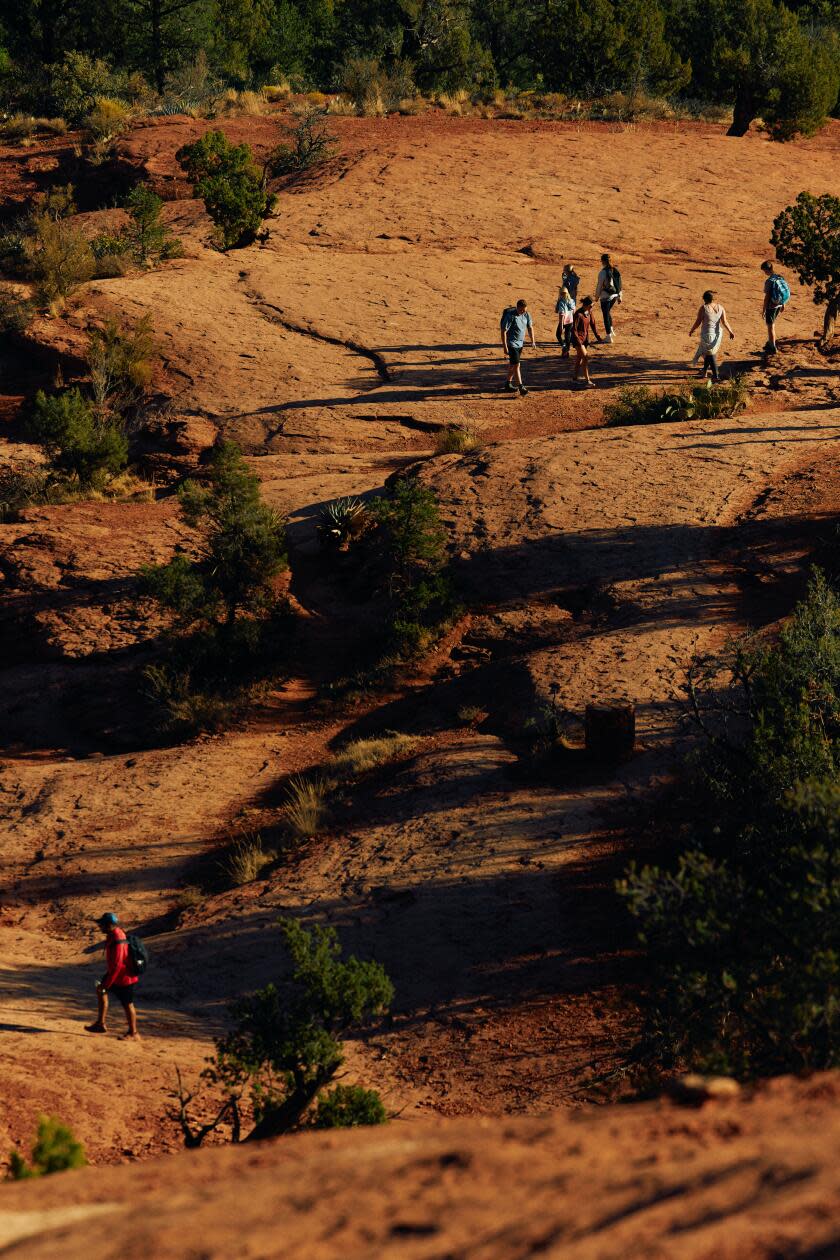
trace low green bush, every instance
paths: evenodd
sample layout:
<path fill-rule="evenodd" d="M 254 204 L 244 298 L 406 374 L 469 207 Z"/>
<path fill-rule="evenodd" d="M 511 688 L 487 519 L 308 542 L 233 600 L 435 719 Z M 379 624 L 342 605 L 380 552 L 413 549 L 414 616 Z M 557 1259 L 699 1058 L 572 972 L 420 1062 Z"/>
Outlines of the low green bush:
<path fill-rule="evenodd" d="M 82 1167 L 87 1163 L 83 1145 L 75 1139 L 70 1129 L 55 1118 L 42 1116 L 39 1121 L 36 1140 L 33 1146 L 29 1163 L 16 1150 L 10 1153 L 10 1179 L 15 1180 L 27 1179 Z"/>
<path fill-rule="evenodd" d="M 199 555 L 195 562 L 178 555 L 169 564 L 142 570 L 143 590 L 173 612 L 183 627 L 233 627 L 239 617 L 266 615 L 277 601 L 272 581 L 287 565 L 284 524 L 275 511 L 262 502 L 258 479 L 249 469 L 236 445 L 227 441 L 216 448 L 210 462 L 208 484 L 188 480 L 178 492 L 184 522 L 200 532 Z"/>
<path fill-rule="evenodd" d="M 358 1086 L 338 1085 L 318 1098 L 313 1126 L 318 1129 L 332 1129 L 385 1124 L 388 1119 L 387 1111 L 378 1092 Z"/>
<path fill-rule="evenodd" d="M 261 500 L 259 483 L 234 444 L 224 443 L 213 452 L 206 483 L 188 481 L 178 490 L 183 520 L 197 532 L 195 559 L 178 554 L 166 565 L 145 567 L 139 575 L 139 593 L 155 600 L 172 616 L 166 660 L 145 671 L 144 693 L 157 709 L 158 728 L 174 735 L 185 735 L 201 729 L 219 729 L 244 709 L 259 679 L 275 673 L 283 660 L 292 621 L 287 600 L 278 599 L 274 582 L 286 564 L 284 522 Z"/>
<path fill-rule="evenodd" d="M 22 247 L 28 273 L 34 283 L 36 295 L 41 302 L 54 310 L 61 309 L 70 295 L 83 283 L 92 278 L 96 269 L 96 261 L 90 244 L 82 232 L 66 217 L 53 215 L 47 208 L 33 215 L 30 233 L 23 240 Z"/>
<path fill-rule="evenodd" d="M 452 615 L 454 604 L 446 550 L 446 533 L 441 523 L 435 494 L 413 475 L 395 480 L 386 496 L 372 500 L 368 508 L 371 526 L 360 538 L 366 548 L 372 575 L 389 597 L 389 619 L 393 648 L 409 656 L 423 650 L 435 636 L 440 626 Z"/>
<path fill-rule="evenodd" d="M 14 521 L 22 511 L 29 507 L 48 501 L 49 471 L 44 466 L 28 461 L 0 465 L 0 522 Z"/>
<path fill-rule="evenodd" d="M 721 677 L 717 667 L 694 693 L 694 707 L 705 733 L 693 794 L 695 823 L 691 844 L 669 865 L 632 868 L 619 888 L 638 924 L 639 939 L 647 952 L 650 982 L 645 1001 L 644 1056 L 664 1069 L 685 1065 L 748 1077 L 840 1065 L 840 786 L 840 599 L 817 572 L 805 597 L 774 644 L 752 643 L 738 649 Z"/>
<path fill-rule="evenodd" d="M 224 250 L 248 244 L 254 240 L 262 222 L 272 211 L 276 199 L 266 190 L 265 180 L 255 166 L 251 149 L 247 144 L 233 145 L 220 130 L 211 130 L 201 139 L 178 150 L 176 157 L 193 185 L 194 196 L 203 199 L 207 211 L 217 228 L 219 243 Z"/>
<path fill-rule="evenodd" d="M 121 325 L 116 319 L 111 318 L 90 333 L 87 356 L 90 369 L 92 395 L 98 414 L 102 416 L 124 416 L 142 400 L 151 381 L 155 351 L 151 314 L 147 314 L 132 324 Z"/>
<path fill-rule="evenodd" d="M 239 1099 L 247 1089 L 257 1123 L 251 1137 L 275 1136 L 296 1127 L 343 1062 L 342 1037 L 389 1009 L 394 989 L 383 968 L 375 962 L 343 957 L 335 929 L 318 925 L 309 931 L 293 919 L 283 919 L 279 922 L 293 969 L 288 983 L 282 980 L 236 1002 L 232 1009 L 235 1029 L 217 1042 L 211 1077 Z M 326 1110 L 335 1117 L 360 1111 L 362 1104 L 336 1101 Z M 376 1109 L 370 1101 L 364 1110 L 373 1115 Z"/>
<path fill-rule="evenodd" d="M 116 79 L 105 61 L 93 58 L 82 52 L 68 51 L 60 62 L 48 67 L 51 103 L 54 113 L 66 119 L 72 124 L 80 124 L 95 107 L 97 98 L 110 96 L 115 90 Z"/>
<path fill-rule="evenodd" d="M 0 284 L 0 333 L 21 333 L 25 331 L 34 316 L 34 308 L 32 303 L 27 297 L 11 286 L 6 284 Z"/>
<path fill-rule="evenodd" d="M 456 425 L 447 425 L 439 431 L 435 439 L 435 454 L 467 453 L 476 449 L 480 446 L 480 439 L 476 431 L 471 427 Z"/>
<path fill-rule="evenodd" d="M 138 184 L 130 192 L 124 205 L 129 217 L 129 223 L 123 233 L 133 257 L 140 265 L 152 260 L 176 258 L 182 253 L 180 240 L 173 236 L 162 220 L 163 201 L 147 184 Z"/>
<path fill-rule="evenodd" d="M 738 377 L 716 384 L 705 382 L 686 386 L 679 390 L 655 390 L 645 386 L 627 386 L 619 390 L 617 398 L 605 406 L 604 417 L 607 425 L 626 425 L 734 417 L 746 407 L 749 396 L 743 378 Z"/>
<path fill-rule="evenodd" d="M 128 443 L 120 423 L 101 419 L 76 387 L 62 393 L 48 396 L 39 390 L 28 424 L 29 435 L 44 447 L 56 469 L 77 480 L 81 488 L 100 489 L 126 466 L 128 459 Z"/>

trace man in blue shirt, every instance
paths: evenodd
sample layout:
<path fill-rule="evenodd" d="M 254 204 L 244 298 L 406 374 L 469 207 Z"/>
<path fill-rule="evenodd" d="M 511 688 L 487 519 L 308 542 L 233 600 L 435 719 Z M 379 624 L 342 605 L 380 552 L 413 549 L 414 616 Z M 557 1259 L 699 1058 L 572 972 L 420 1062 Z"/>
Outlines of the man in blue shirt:
<path fill-rule="evenodd" d="M 527 302 L 521 298 L 514 307 L 506 308 L 501 319 L 501 333 L 502 345 L 509 364 L 506 386 L 507 391 L 516 393 L 517 387 L 520 395 L 525 395 L 528 391 L 522 380 L 520 360 L 525 341 L 526 335 L 530 335 L 531 344 L 535 349 L 536 345 L 531 317 L 527 310 Z"/>

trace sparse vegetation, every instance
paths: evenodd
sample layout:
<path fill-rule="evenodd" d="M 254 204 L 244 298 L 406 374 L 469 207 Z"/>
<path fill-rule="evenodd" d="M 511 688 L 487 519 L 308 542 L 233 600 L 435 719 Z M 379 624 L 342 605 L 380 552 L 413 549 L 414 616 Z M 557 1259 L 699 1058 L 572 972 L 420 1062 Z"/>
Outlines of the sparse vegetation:
<path fill-rule="evenodd" d="M 71 209 L 59 209 L 47 199 L 33 216 L 30 231 L 22 240 L 22 251 L 29 275 L 33 281 L 36 295 L 41 302 L 55 311 L 62 309 L 68 298 L 79 286 L 95 274 L 96 261 L 90 244 L 82 232 L 70 221 Z"/>
<path fill-rule="evenodd" d="M 39 1120 L 36 1139 L 31 1152 L 31 1163 L 17 1151 L 12 1151 L 10 1158 L 10 1179 L 19 1180 L 48 1175 L 85 1166 L 87 1162 L 82 1144 L 75 1139 L 71 1130 L 54 1117 L 42 1116 Z"/>
<path fill-rule="evenodd" d="M 746 407 L 749 396 L 743 378 L 737 378 L 717 384 L 705 382 L 687 386 L 680 390 L 658 390 L 643 386 L 629 386 L 619 389 L 617 398 L 606 406 L 604 412 L 605 422 L 610 425 L 624 425 L 735 417 Z"/>
<path fill-rule="evenodd" d="M 107 320 L 101 328 L 94 329 L 90 334 L 88 352 L 93 400 L 99 416 L 123 417 L 142 400 L 151 380 L 153 355 L 155 351 L 151 315 L 145 315 L 132 326 L 122 326 L 114 319 Z"/>
<path fill-rule="evenodd" d="M 366 509 L 363 500 L 353 497 L 343 497 L 326 503 L 320 510 L 317 525 L 319 537 L 323 546 L 327 548 L 339 547 L 361 532 L 366 522 Z"/>
<path fill-rule="evenodd" d="M 620 889 L 639 925 L 639 939 L 647 950 L 650 985 L 647 998 L 644 1050 L 649 1062 L 663 1068 L 685 1064 L 746 1077 L 830 1067 L 840 1063 L 840 1005 L 837 1000 L 837 959 L 840 954 L 840 661 L 840 600 L 820 574 L 814 575 L 806 597 L 773 644 L 755 642 L 739 647 L 725 668 L 721 686 L 719 662 L 691 692 L 705 736 L 692 803 L 693 842 L 668 865 L 632 869 Z"/>
<path fill-rule="evenodd" d="M 458 425 L 447 425 L 437 433 L 435 440 L 435 454 L 467 453 L 476 449 L 480 446 L 480 438 L 475 429 L 471 427 Z"/>
<path fill-rule="evenodd" d="M 274 197 L 266 191 L 264 178 L 256 169 L 250 147 L 246 144 L 232 145 L 221 131 L 209 131 L 202 139 L 179 149 L 176 156 L 194 186 L 194 195 L 203 199 L 208 213 L 217 227 L 221 247 L 226 250 L 248 244 L 254 240 L 262 222 L 273 211 Z"/>
<path fill-rule="evenodd" d="M 333 928 L 318 926 L 308 930 L 292 919 L 282 919 L 279 926 L 292 964 L 291 976 L 238 1001 L 232 1007 L 234 1030 L 216 1042 L 216 1055 L 204 1078 L 224 1094 L 216 1119 L 197 1129 L 187 1113 L 191 1097 L 180 1087 L 178 1117 L 187 1145 L 195 1146 L 222 1123 L 231 1120 L 235 1138 L 239 1137 L 243 1104 L 251 1110 L 255 1123 L 248 1137 L 264 1138 L 285 1133 L 301 1124 L 315 1101 L 343 1062 L 342 1037 L 386 1012 L 393 998 L 393 987 L 381 965 L 351 957 L 343 961 L 337 934 Z M 327 1103 L 327 1118 L 345 1123 L 382 1122 L 371 1091 L 364 1091 L 365 1096 L 342 1094 Z"/>
<path fill-rule="evenodd" d="M 277 667 L 279 645 L 283 643 L 289 618 L 285 602 L 278 600 L 273 581 L 286 565 L 284 522 L 261 500 L 259 483 L 233 443 L 223 443 L 213 453 L 207 485 L 188 480 L 178 491 L 184 521 L 198 532 L 195 560 L 179 553 L 166 565 L 145 568 L 140 575 L 140 592 L 155 599 L 173 618 L 168 660 L 145 670 L 145 693 L 161 708 L 162 728 L 176 734 L 219 728 L 241 710 L 256 679 Z"/>
<path fill-rule="evenodd" d="M 267 161 L 267 167 L 272 176 L 282 176 L 307 171 L 327 161 L 332 155 L 337 143 L 336 137 L 327 125 L 328 109 L 323 106 L 314 106 L 305 112 L 293 128 L 288 129 L 288 142 L 282 143 L 273 150 Z"/>
<path fill-rule="evenodd" d="M 30 300 L 11 285 L 0 284 L 0 333 L 4 334 L 24 332 L 30 323 L 34 315 L 34 309 Z"/>
<path fill-rule="evenodd" d="M 338 1085 L 318 1097 L 314 1125 L 318 1129 L 326 1129 L 376 1125 L 386 1123 L 388 1119 L 387 1111 L 378 1092 L 358 1086 Z"/>

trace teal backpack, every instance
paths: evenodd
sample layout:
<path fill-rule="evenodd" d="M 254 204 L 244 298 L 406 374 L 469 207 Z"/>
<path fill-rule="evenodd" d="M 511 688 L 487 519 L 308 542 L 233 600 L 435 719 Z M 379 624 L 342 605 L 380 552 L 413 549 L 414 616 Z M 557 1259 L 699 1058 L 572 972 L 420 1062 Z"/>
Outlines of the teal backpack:
<path fill-rule="evenodd" d="M 770 278 L 770 282 L 768 292 L 771 305 L 776 306 L 782 306 L 786 305 L 790 298 L 791 294 L 789 286 L 786 280 L 782 276 L 774 274 Z"/>

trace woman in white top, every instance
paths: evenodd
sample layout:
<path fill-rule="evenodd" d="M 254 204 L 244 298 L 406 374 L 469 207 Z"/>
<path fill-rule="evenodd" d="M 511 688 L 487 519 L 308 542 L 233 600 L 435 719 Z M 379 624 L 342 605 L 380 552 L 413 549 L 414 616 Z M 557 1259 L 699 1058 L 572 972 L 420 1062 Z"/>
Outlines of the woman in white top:
<path fill-rule="evenodd" d="M 564 285 L 560 289 L 555 308 L 558 315 L 557 338 L 562 347 L 562 357 L 569 357 L 572 338 L 572 333 L 575 310 L 575 301 L 568 288 Z"/>
<path fill-rule="evenodd" d="M 689 334 L 690 336 L 700 327 L 700 340 L 692 362 L 695 363 L 702 356 L 703 367 L 699 375 L 703 380 L 710 369 L 713 382 L 717 383 L 719 379 L 717 357 L 722 341 L 724 328 L 728 332 L 732 340 L 735 335 L 728 322 L 725 310 L 716 300 L 713 291 L 706 291 L 703 295 L 703 302 L 698 311 L 697 316 Z"/>

